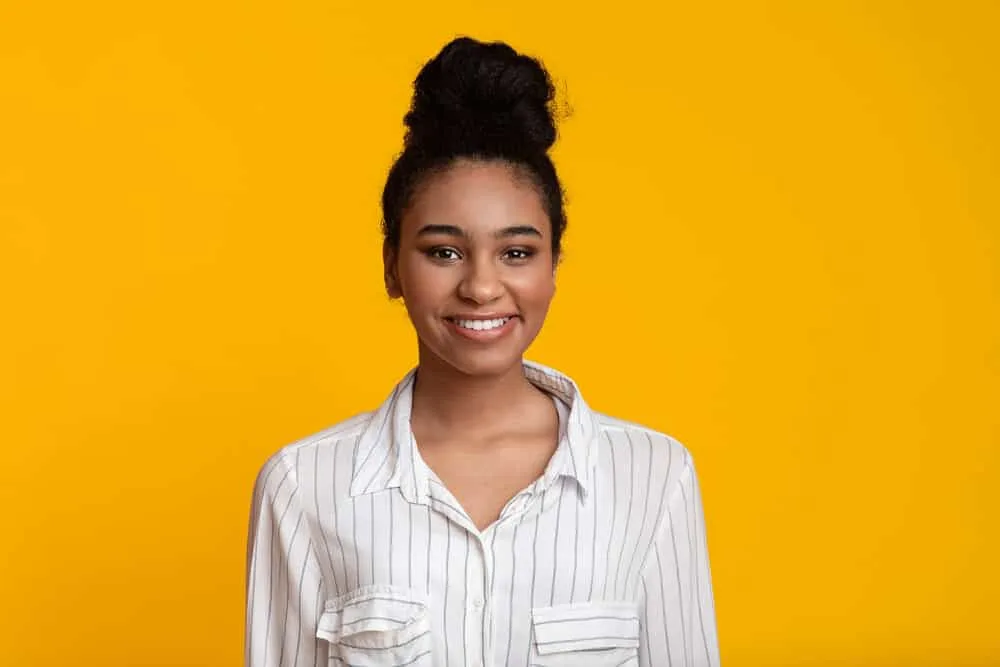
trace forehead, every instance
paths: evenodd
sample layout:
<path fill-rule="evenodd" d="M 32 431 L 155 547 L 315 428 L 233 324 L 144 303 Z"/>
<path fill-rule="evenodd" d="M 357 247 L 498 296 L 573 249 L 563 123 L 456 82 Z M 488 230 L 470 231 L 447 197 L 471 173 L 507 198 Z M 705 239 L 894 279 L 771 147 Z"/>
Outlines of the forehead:
<path fill-rule="evenodd" d="M 445 169 L 428 176 L 417 190 L 403 219 L 404 234 L 411 234 L 426 224 L 450 225 L 460 227 L 471 236 L 490 233 L 498 229 L 518 225 L 533 225 L 546 237 L 550 232 L 548 218 L 538 189 L 528 176 L 509 164 L 501 161 L 479 161 L 463 159 L 453 163 Z"/>

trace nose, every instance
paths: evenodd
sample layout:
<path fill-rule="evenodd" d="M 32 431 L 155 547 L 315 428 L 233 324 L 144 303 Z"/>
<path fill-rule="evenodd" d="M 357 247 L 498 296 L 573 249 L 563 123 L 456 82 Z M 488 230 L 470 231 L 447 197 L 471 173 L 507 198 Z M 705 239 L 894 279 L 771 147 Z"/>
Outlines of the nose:
<path fill-rule="evenodd" d="M 459 285 L 458 293 L 461 298 L 479 304 L 486 304 L 496 300 L 503 294 L 504 288 L 497 268 L 490 259 L 477 259 L 466 264 L 467 268 Z"/>

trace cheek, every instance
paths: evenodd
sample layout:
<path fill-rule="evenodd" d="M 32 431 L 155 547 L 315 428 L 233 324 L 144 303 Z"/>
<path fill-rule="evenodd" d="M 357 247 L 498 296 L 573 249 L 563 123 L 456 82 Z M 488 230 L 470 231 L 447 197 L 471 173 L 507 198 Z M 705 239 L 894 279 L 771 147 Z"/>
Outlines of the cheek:
<path fill-rule="evenodd" d="M 554 296 L 555 286 L 554 277 L 550 271 L 543 269 L 530 275 L 521 276 L 510 285 L 524 305 L 531 305 L 538 308 L 546 307 Z"/>
<path fill-rule="evenodd" d="M 404 299 L 411 310 L 418 310 L 431 307 L 439 302 L 447 295 L 451 288 L 446 272 L 430 270 L 425 266 L 421 266 L 420 259 L 408 262 L 402 262 L 399 267 L 399 277 Z"/>

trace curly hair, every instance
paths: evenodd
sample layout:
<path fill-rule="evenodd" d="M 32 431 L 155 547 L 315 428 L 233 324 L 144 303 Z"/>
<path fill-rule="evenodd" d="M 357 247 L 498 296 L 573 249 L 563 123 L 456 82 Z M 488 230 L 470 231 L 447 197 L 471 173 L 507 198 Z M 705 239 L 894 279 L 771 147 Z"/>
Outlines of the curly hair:
<path fill-rule="evenodd" d="M 427 176 L 444 169 L 460 158 L 506 162 L 528 177 L 537 188 L 550 221 L 553 259 L 558 259 L 566 223 L 564 208 L 564 190 L 548 152 L 558 136 L 553 112 L 555 90 L 547 70 L 539 60 L 519 53 L 504 42 L 485 43 L 468 37 L 459 37 L 449 43 L 421 69 L 415 80 L 411 106 L 404 118 L 406 129 L 404 148 L 392 164 L 382 195 L 382 233 L 393 250 L 399 247 L 402 218 L 416 190 Z"/>

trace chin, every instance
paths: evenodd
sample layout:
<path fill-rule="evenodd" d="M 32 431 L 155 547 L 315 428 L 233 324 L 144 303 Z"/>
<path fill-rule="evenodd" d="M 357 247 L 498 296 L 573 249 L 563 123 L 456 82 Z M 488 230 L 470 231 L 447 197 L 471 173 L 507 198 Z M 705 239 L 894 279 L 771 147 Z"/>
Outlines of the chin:
<path fill-rule="evenodd" d="M 450 368 L 464 375 L 472 377 L 497 377 L 509 372 L 511 368 L 521 364 L 523 357 L 523 350 L 518 346 L 499 346 L 480 349 L 463 349 L 450 345 L 436 346 L 436 349 L 422 344 L 421 355 L 421 362 L 429 362 L 436 366 Z"/>
<path fill-rule="evenodd" d="M 522 363 L 524 353 L 530 343 L 537 331 L 532 331 L 533 327 L 525 328 L 523 320 L 504 338 L 491 342 L 479 343 L 468 341 L 458 337 L 446 327 L 442 328 L 438 321 L 418 330 L 420 361 L 444 369 L 449 368 L 466 376 L 483 378 L 503 376 Z"/>
<path fill-rule="evenodd" d="M 501 376 L 508 372 L 512 367 L 520 365 L 522 361 L 522 355 L 516 354 L 484 351 L 470 354 L 454 354 L 441 357 L 442 361 L 456 370 L 466 375 L 474 377 L 494 377 Z"/>

